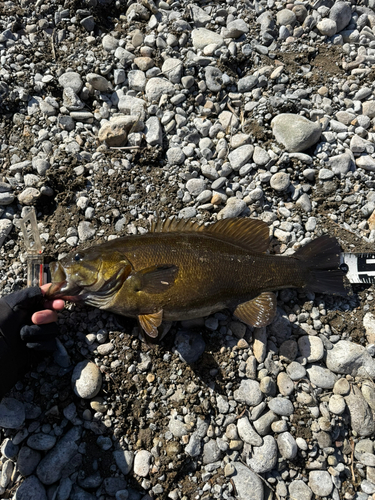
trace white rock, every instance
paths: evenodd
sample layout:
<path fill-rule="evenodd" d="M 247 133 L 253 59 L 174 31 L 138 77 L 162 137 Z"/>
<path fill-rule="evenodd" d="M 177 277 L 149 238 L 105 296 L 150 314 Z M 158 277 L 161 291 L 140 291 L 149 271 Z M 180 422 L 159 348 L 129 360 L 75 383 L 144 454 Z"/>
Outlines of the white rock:
<path fill-rule="evenodd" d="M 345 340 L 341 340 L 335 344 L 333 348 L 327 351 L 327 355 L 326 366 L 335 373 L 344 374 L 349 374 L 353 376 L 360 372 L 360 374 L 369 374 L 371 378 L 375 378 L 375 361 L 363 346 Z"/>
<path fill-rule="evenodd" d="M 94 73 L 90 73 L 86 75 L 86 79 L 89 84 L 96 90 L 98 90 L 101 92 L 108 92 L 108 91 L 112 90 L 112 86 L 110 82 L 104 77 L 100 75 Z"/>
<path fill-rule="evenodd" d="M 84 360 L 76 365 L 73 371 L 72 378 L 72 382 L 75 394 L 80 397 L 84 399 L 90 399 L 96 396 L 101 389 L 102 381 L 102 376 L 99 369 L 96 364 L 88 360 Z"/>
<path fill-rule="evenodd" d="M 317 28 L 320 32 L 322 35 L 330 37 L 334 35 L 337 31 L 337 27 L 336 22 L 328 18 L 324 18 L 317 24 Z"/>
<path fill-rule="evenodd" d="M 318 361 L 323 358 L 324 352 L 324 348 L 323 343 L 319 337 L 315 336 L 311 336 L 303 336 L 298 339 L 298 344 L 301 355 L 306 358 L 308 362 L 314 362 Z"/>
<path fill-rule="evenodd" d="M 251 145 L 244 144 L 246 145 L 241 146 L 237 148 L 228 155 L 229 161 L 233 170 L 237 171 L 244 165 L 249 162 L 252 157 L 255 148 Z"/>
<path fill-rule="evenodd" d="M 287 113 L 283 113 L 276 116 L 271 122 L 272 130 L 276 140 L 285 146 L 286 150 L 292 152 L 299 152 L 305 150 L 319 141 L 321 134 L 321 128 L 318 122 L 312 122 L 303 116 Z"/>
<path fill-rule="evenodd" d="M 345 411 L 346 405 L 345 400 L 342 395 L 336 394 L 332 394 L 329 400 L 329 410 L 336 415 L 340 415 Z"/>
<path fill-rule="evenodd" d="M 197 49 L 205 49 L 203 48 L 210 44 L 215 44 L 219 47 L 223 45 L 224 41 L 223 37 L 215 32 L 209 30 L 204 28 L 199 28 L 192 31 L 191 34 L 193 46 Z"/>
<path fill-rule="evenodd" d="M 136 453 L 136 454 L 134 458 L 134 473 L 138 475 L 138 476 L 145 477 L 149 474 L 150 464 L 152 456 L 150 452 L 146 450 L 141 450 Z"/>
<path fill-rule="evenodd" d="M 370 171 L 375 171 L 375 159 L 373 158 L 369 155 L 363 155 L 356 159 L 355 164 L 356 162 L 357 167 Z"/>
<path fill-rule="evenodd" d="M 162 66 L 162 71 L 164 75 L 168 78 L 171 83 L 180 83 L 182 75 L 183 70 L 183 66 L 182 62 L 178 59 L 174 58 L 169 58 L 164 61 L 164 62 Z"/>
<path fill-rule="evenodd" d="M 225 207 L 219 212 L 217 217 L 219 220 L 222 219 L 231 218 L 239 216 L 247 207 L 246 203 L 241 199 L 233 197 L 234 198 L 229 198 L 227 202 Z"/>
<path fill-rule="evenodd" d="M 146 96 L 150 101 L 155 101 L 159 100 L 162 95 L 166 95 L 170 96 L 175 94 L 175 88 L 173 84 L 168 80 L 163 78 L 155 77 L 150 79 L 147 83 L 145 88 Z"/>
<path fill-rule="evenodd" d="M 324 497 L 329 496 L 333 488 L 332 480 L 330 474 L 326 471 L 311 471 L 309 474 L 309 485 L 314 494 L 320 497 Z"/>
<path fill-rule="evenodd" d="M 30 187 L 25 189 L 18 195 L 18 200 L 21 204 L 26 205 L 34 205 L 39 198 L 40 196 L 40 192 L 37 188 Z"/>

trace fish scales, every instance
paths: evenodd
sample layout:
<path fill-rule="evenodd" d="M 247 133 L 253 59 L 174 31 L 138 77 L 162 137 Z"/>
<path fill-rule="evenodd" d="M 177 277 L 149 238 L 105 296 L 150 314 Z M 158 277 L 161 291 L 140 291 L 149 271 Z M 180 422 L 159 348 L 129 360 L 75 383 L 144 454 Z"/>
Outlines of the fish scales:
<path fill-rule="evenodd" d="M 275 315 L 277 301 L 273 291 L 291 287 L 306 288 L 315 291 L 346 294 L 343 284 L 343 274 L 339 268 L 339 258 L 340 248 L 336 239 L 328 236 L 320 237 L 290 256 L 276 256 L 265 253 L 269 242 L 269 227 L 261 221 L 252 219 L 227 219 L 206 227 L 184 221 L 168 220 L 164 223 L 159 223 L 147 234 L 116 239 L 67 256 L 59 262 L 51 264 L 52 284 L 49 294 L 50 298 L 62 297 L 96 306 L 126 316 L 137 317 L 146 335 L 153 338 L 158 336 L 158 329 L 163 319 L 168 321 L 190 319 L 208 315 L 227 307 L 234 309 L 234 315 L 251 326 L 263 326 L 269 324 Z"/>
<path fill-rule="evenodd" d="M 291 262 L 289 258 L 272 256 L 264 254 L 250 254 L 236 245 L 220 241 L 213 237 L 200 234 L 182 233 L 178 234 L 168 233 L 161 233 L 153 235 L 135 236 L 118 242 L 117 248 L 125 253 L 136 272 L 160 263 L 173 264 L 180 268 L 172 290 L 168 289 L 157 297 L 152 297 L 146 293 L 139 296 L 136 304 L 130 305 L 135 302 L 134 297 L 129 300 L 129 289 L 123 287 L 116 298 L 116 303 L 123 307 L 126 303 L 129 310 L 134 308 L 140 312 L 148 312 L 163 309 L 165 319 L 187 319 L 191 317 L 191 308 L 197 309 L 205 300 L 205 308 L 213 311 L 232 306 L 253 297 L 266 290 L 275 290 L 303 284 L 303 270 L 299 263 Z"/>

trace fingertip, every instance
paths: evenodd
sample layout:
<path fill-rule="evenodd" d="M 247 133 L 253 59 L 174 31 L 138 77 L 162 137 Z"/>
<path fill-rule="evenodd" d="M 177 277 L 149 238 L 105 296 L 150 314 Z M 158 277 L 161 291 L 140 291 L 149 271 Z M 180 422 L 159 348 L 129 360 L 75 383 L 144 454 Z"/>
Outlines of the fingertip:
<path fill-rule="evenodd" d="M 56 311 L 48 310 L 44 310 L 36 312 L 32 315 L 31 319 L 34 324 L 39 325 L 51 323 L 57 321 L 57 313 Z"/>
<path fill-rule="evenodd" d="M 64 309 L 65 305 L 65 301 L 61 299 L 57 299 L 53 301 L 52 304 L 53 309 L 56 310 L 60 311 Z"/>

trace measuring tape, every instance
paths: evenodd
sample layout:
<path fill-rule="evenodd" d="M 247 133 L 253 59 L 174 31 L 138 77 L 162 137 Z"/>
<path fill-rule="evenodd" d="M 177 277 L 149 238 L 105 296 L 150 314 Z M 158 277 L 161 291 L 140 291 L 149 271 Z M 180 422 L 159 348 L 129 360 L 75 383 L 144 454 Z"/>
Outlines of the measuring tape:
<path fill-rule="evenodd" d="M 375 253 L 342 253 L 340 257 L 340 267 L 346 276 L 351 284 L 371 284 L 375 283 Z"/>

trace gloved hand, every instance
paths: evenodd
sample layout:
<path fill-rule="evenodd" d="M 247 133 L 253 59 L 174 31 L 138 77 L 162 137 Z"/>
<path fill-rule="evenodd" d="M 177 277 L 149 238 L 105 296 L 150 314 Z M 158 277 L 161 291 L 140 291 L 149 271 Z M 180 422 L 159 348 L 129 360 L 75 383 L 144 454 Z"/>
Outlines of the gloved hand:
<path fill-rule="evenodd" d="M 35 357 L 31 351 L 36 350 L 50 350 L 55 348 L 55 338 L 57 334 L 57 323 L 51 323 L 57 319 L 56 311 L 64 308 L 64 302 L 60 300 L 45 304 L 43 293 L 50 285 L 46 285 L 41 288 L 37 287 L 28 288 L 11 294 L 0 299 L 0 397 L 12 387 L 26 371 Z"/>

